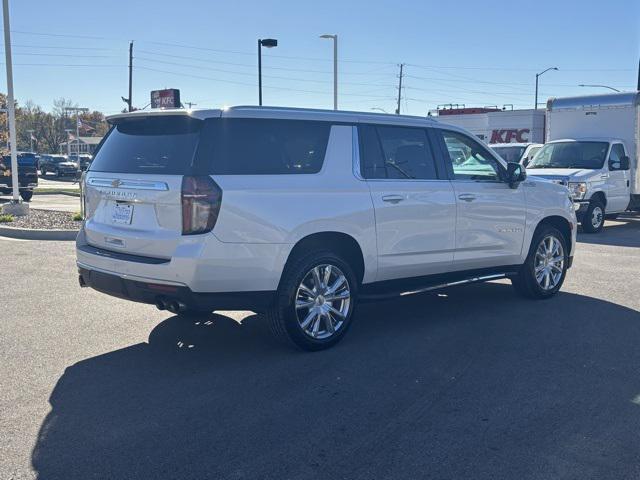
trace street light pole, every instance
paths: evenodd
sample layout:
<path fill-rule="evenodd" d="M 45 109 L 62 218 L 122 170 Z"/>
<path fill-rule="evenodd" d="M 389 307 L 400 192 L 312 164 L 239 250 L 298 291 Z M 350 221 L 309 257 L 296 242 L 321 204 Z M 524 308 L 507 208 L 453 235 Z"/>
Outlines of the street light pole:
<path fill-rule="evenodd" d="M 333 57 L 333 72 L 334 76 L 333 80 L 334 100 L 334 110 L 338 109 L 338 34 L 325 34 L 320 36 L 320 38 L 327 39 L 333 39 L 334 54 Z"/>
<path fill-rule="evenodd" d="M 32 129 L 30 129 L 26 131 L 29 133 L 30 141 L 30 152 L 33 152 L 33 138 L 34 140 L 33 133 L 36 131 Z"/>
<path fill-rule="evenodd" d="M 536 74 L 535 87 L 535 104 L 534 109 L 537 110 L 538 108 L 538 91 L 539 77 L 548 71 L 553 70 L 558 71 L 558 67 L 551 67 L 541 72 Z"/>
<path fill-rule="evenodd" d="M 261 49 L 262 47 L 271 48 L 276 47 L 278 43 L 276 39 L 258 39 L 258 74 L 259 106 L 262 106 L 262 62 Z"/>
<path fill-rule="evenodd" d="M 71 135 L 72 129 L 65 129 L 65 131 L 67 134 L 67 159 L 70 160 L 70 151 Z"/>
<path fill-rule="evenodd" d="M 12 199 L 13 203 L 19 203 L 19 186 L 17 154 L 16 126 L 15 123 L 15 106 L 12 67 L 11 43 L 10 34 L 9 7 L 8 0 L 3 0 L 3 13 L 4 31 L 5 53 L 7 84 L 7 104 L 9 128 L 9 135 L 11 162 L 12 188 Z"/>
<path fill-rule="evenodd" d="M 615 92 L 620 92 L 620 90 L 606 85 L 594 84 L 580 84 L 577 86 L 581 87 L 585 87 L 604 88 L 609 89 Z"/>

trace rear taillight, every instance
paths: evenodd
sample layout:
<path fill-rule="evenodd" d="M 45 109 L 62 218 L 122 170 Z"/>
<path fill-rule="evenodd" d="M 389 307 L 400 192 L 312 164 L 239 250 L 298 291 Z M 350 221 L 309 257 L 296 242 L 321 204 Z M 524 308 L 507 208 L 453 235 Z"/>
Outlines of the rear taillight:
<path fill-rule="evenodd" d="M 182 234 L 187 235 L 200 234 L 210 232 L 214 227 L 220 210 L 222 198 L 222 191 L 210 176 L 183 176 L 181 197 L 182 209 Z"/>

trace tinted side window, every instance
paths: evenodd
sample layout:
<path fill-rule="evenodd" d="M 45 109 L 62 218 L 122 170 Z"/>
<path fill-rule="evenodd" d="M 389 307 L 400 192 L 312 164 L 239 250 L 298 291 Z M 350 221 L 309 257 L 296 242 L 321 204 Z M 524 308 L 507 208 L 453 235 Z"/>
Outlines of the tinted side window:
<path fill-rule="evenodd" d="M 434 159 L 425 129 L 415 128 L 376 126 L 363 125 L 358 127 L 360 134 L 361 157 L 363 178 L 368 179 L 438 179 Z"/>
<path fill-rule="evenodd" d="M 201 153 L 208 155 L 212 173 L 225 175 L 300 174 L 313 174 L 321 171 L 332 124 L 324 122 L 263 119 L 223 119 L 212 121 L 210 127 L 205 129 L 202 140 Z"/>
<path fill-rule="evenodd" d="M 388 178 L 383 156 L 377 132 L 375 127 L 370 125 L 360 125 L 358 128 L 360 152 L 361 172 L 362 177 L 366 179 L 384 179 Z"/>
<path fill-rule="evenodd" d="M 443 137 L 453 168 L 454 180 L 475 180 L 500 181 L 500 167 L 498 163 L 484 147 L 471 138 L 463 134 L 457 132 L 441 130 Z"/>

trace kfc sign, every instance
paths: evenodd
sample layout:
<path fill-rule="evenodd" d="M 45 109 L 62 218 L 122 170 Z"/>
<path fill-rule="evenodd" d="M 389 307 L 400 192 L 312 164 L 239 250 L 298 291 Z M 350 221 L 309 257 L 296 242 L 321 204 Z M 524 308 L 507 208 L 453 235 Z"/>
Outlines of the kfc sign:
<path fill-rule="evenodd" d="M 492 144 L 497 143 L 527 143 L 530 131 L 530 129 L 496 129 L 492 131 L 490 143 Z"/>
<path fill-rule="evenodd" d="M 167 89 L 163 90 L 151 91 L 151 108 L 180 108 L 181 104 L 180 99 L 180 91 L 177 89 Z"/>

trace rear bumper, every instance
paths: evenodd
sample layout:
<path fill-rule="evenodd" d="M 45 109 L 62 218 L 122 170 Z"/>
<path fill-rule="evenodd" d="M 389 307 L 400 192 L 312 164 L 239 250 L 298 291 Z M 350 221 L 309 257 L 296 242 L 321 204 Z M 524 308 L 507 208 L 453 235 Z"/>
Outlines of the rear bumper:
<path fill-rule="evenodd" d="M 275 292 L 270 291 L 248 292 L 222 292 L 210 293 L 194 292 L 186 286 L 170 285 L 133 280 L 121 277 L 117 275 L 78 267 L 80 284 L 112 296 L 141 303 L 156 304 L 160 298 L 165 301 L 175 300 L 180 302 L 190 309 L 207 311 L 222 310 L 249 310 L 262 313 L 275 299 Z"/>
<path fill-rule="evenodd" d="M 171 258 L 154 258 L 98 248 L 88 244 L 83 227 L 77 236 L 76 245 L 77 266 L 86 285 L 113 296 L 145 303 L 155 303 L 158 296 L 163 295 L 173 300 L 178 300 L 193 308 L 247 310 L 258 310 L 270 303 L 277 288 L 291 246 L 282 244 L 237 244 L 220 242 L 213 234 L 185 237 L 174 250 Z"/>

